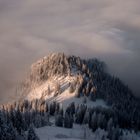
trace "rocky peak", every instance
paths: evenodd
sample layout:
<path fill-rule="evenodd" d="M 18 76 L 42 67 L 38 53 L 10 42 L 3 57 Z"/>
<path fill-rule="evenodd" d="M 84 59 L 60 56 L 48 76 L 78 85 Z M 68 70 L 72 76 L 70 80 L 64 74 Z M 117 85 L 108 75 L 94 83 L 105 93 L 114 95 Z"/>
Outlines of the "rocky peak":
<path fill-rule="evenodd" d="M 50 77 L 56 75 L 61 75 L 68 74 L 70 70 L 70 66 L 68 61 L 68 57 L 63 54 L 65 53 L 53 53 L 49 55 L 48 56 L 41 59 L 35 63 L 31 66 L 31 70 L 30 79 L 31 81 L 46 80 Z"/>

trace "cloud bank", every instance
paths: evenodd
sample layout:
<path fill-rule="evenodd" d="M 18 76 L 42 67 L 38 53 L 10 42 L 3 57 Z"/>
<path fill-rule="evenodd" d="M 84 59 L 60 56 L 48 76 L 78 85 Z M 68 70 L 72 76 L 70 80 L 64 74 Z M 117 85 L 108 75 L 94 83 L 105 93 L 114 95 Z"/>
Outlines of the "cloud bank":
<path fill-rule="evenodd" d="M 125 83 L 129 85 L 136 95 L 140 96 L 140 88 L 139 83 L 140 77 L 139 73 L 140 69 L 140 8 L 139 10 L 140 0 L 120 0 L 103 0 L 105 1 L 96 0 L 38 0 L 0 0 L 0 71 L 0 98 L 2 101 L 6 97 L 12 94 L 11 91 L 20 80 L 24 78 L 25 72 L 33 62 L 51 52 L 63 51 L 67 54 L 71 54 L 78 55 L 84 58 L 91 57 L 96 57 L 106 62 L 109 68 L 109 71 L 113 74 L 119 76 Z"/>

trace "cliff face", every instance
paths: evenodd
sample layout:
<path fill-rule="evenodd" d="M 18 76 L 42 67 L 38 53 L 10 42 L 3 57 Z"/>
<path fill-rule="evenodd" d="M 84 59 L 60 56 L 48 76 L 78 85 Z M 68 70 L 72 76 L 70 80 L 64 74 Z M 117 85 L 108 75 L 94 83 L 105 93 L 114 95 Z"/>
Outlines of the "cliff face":
<path fill-rule="evenodd" d="M 46 80 L 50 77 L 54 76 L 55 75 L 64 75 L 69 73 L 70 71 L 70 67 L 68 62 L 68 58 L 62 53 L 54 53 L 56 54 L 51 54 L 47 57 L 45 57 L 42 59 L 38 61 L 31 66 L 31 70 L 30 79 L 32 81 L 41 81 L 39 80 L 43 81 Z"/>
<path fill-rule="evenodd" d="M 63 92 L 64 91 L 64 87 L 67 88 L 72 84 L 72 82 L 75 87 L 77 86 L 75 85 L 82 83 L 82 75 L 80 78 L 80 69 L 76 63 L 76 58 L 77 57 L 71 56 L 67 56 L 63 54 L 65 53 L 53 53 L 49 55 L 48 56 L 41 59 L 36 62 L 31 66 L 29 75 L 27 78 L 27 80 L 23 82 L 20 86 L 18 90 L 18 93 L 19 91 L 22 99 L 23 99 L 27 98 L 31 100 L 31 99 L 45 97 L 47 96 L 46 92 L 50 91 L 52 93 L 51 95 L 57 94 L 56 93 L 59 86 Z M 78 60 L 80 61 L 80 59 L 77 59 Z"/>
<path fill-rule="evenodd" d="M 22 97 L 31 100 L 37 98 L 41 98 L 48 99 L 61 94 L 64 93 L 63 95 L 66 97 L 66 93 L 63 92 L 67 91 L 68 92 L 70 87 L 72 92 L 73 92 L 79 89 L 83 82 L 83 80 L 80 69 L 80 58 L 77 58 L 73 56 L 66 56 L 62 53 L 53 53 L 48 56 L 41 59 L 32 65 L 31 68 L 30 74 L 28 78 L 28 94 L 27 92 L 23 92 Z"/>

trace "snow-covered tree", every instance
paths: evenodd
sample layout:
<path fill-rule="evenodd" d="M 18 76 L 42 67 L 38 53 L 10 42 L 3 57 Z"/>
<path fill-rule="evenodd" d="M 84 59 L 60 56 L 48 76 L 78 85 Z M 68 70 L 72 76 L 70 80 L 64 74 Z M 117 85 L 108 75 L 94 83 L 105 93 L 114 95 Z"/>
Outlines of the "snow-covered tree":
<path fill-rule="evenodd" d="M 107 130 L 110 131 L 112 129 L 113 125 L 113 120 L 114 119 L 110 118 L 107 124 Z"/>
<path fill-rule="evenodd" d="M 54 115 L 56 107 L 56 102 L 54 102 L 50 104 L 50 115 Z"/>
<path fill-rule="evenodd" d="M 90 114 L 89 110 L 87 110 L 84 116 L 83 122 L 84 124 L 88 124 L 90 120 Z"/>
<path fill-rule="evenodd" d="M 71 114 L 68 114 L 66 111 L 64 121 L 64 127 L 67 128 L 72 128 L 73 126 L 73 119 Z"/>
<path fill-rule="evenodd" d="M 9 119 L 8 124 L 6 121 L 4 117 L 4 116 L 3 112 L 0 112 L 0 140 L 15 140 L 16 138 L 17 133 L 15 129 L 10 121 Z"/>
<path fill-rule="evenodd" d="M 63 116 L 61 114 L 57 114 L 59 115 L 56 115 L 55 120 L 55 125 L 61 127 L 63 127 Z"/>
<path fill-rule="evenodd" d="M 39 138 L 36 134 L 34 129 L 32 125 L 29 127 L 29 128 L 27 136 L 27 140 L 39 140 Z"/>
<path fill-rule="evenodd" d="M 91 125 L 93 133 L 94 132 L 95 132 L 98 127 L 97 124 L 97 115 L 95 111 L 92 115 L 91 120 L 92 121 L 88 123 L 92 123 L 89 125 Z"/>

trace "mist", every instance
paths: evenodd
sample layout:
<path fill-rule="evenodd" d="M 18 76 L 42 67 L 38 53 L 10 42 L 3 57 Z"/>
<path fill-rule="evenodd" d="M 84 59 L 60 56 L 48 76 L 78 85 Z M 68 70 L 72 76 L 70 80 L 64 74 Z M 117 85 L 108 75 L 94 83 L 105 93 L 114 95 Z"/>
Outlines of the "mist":
<path fill-rule="evenodd" d="M 106 63 L 108 67 L 108 71 L 113 75 L 117 76 L 126 84 L 131 88 L 136 96 L 140 96 L 140 88 L 139 84 L 140 76 L 139 71 L 140 73 L 140 7 L 139 9 L 140 1 L 138 0 L 117 0 L 105 0 L 103 1 L 97 0 L 40 0 L 0 0 L 0 103 L 10 98 L 14 95 L 14 90 L 19 82 L 23 80 L 26 76 L 26 74 L 29 70 L 31 64 L 40 58 L 54 52 L 63 52 L 72 55 L 77 55 L 83 58 L 97 57 L 98 58 Z"/>

